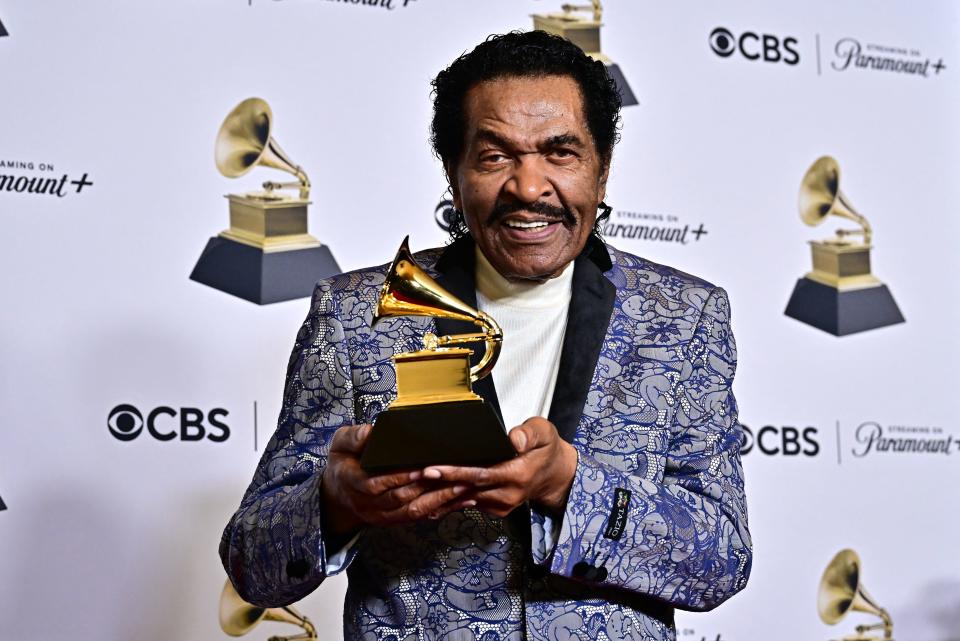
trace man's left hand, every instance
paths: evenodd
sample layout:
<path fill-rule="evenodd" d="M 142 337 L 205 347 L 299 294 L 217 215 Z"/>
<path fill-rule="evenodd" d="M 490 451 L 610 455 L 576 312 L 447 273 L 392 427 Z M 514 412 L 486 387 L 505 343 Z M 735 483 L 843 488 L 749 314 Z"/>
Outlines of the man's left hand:
<path fill-rule="evenodd" d="M 577 451 L 572 445 L 561 439 L 554 425 L 543 417 L 533 417 L 511 430 L 509 437 L 518 454 L 517 458 L 489 467 L 430 466 L 424 469 L 423 476 L 428 479 L 441 479 L 449 483 L 465 484 L 471 488 L 461 498 L 475 500 L 477 509 L 498 517 L 504 517 L 526 501 L 533 502 L 554 513 L 563 513 L 578 461 Z"/>

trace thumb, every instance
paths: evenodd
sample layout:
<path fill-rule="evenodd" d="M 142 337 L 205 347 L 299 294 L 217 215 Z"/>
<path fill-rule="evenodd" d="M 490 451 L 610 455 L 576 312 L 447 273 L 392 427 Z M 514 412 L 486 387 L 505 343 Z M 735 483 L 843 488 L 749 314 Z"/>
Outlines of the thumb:
<path fill-rule="evenodd" d="M 331 446 L 331 451 L 335 451 L 358 454 L 362 452 L 370 433 L 372 425 L 367 424 L 361 424 L 342 427 L 336 431 Z"/>
<path fill-rule="evenodd" d="M 528 419 L 521 425 L 513 429 L 509 435 L 512 443 L 519 454 L 523 454 L 532 450 L 541 445 L 543 440 L 540 433 L 542 427 L 541 423 L 549 425 L 545 420 L 539 417 L 533 417 Z"/>
<path fill-rule="evenodd" d="M 524 426 L 522 425 L 510 430 L 509 436 L 510 440 L 518 454 L 522 454 L 525 453 L 528 440 L 529 440 L 524 430 Z"/>

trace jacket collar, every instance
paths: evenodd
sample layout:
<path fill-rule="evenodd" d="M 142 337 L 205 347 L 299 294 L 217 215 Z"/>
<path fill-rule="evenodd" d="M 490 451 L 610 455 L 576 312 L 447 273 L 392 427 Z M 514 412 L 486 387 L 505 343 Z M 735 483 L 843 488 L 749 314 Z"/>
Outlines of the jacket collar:
<path fill-rule="evenodd" d="M 613 267 L 610 255 L 603 241 L 592 233 L 584 249 L 575 261 L 570 306 L 568 312 L 567 328 L 561 350 L 559 370 L 548 418 L 556 426 L 563 439 L 572 443 L 584 407 L 612 312 L 615 298 L 615 286 L 603 275 Z M 475 269 L 474 242 L 471 236 L 465 236 L 445 247 L 436 264 L 438 283 L 473 308 L 477 307 L 474 277 Z M 474 384 L 474 391 L 492 405 L 498 414 L 502 417 L 492 377 L 488 376 Z M 475 331 L 472 324 L 462 321 L 437 318 L 436 322 L 437 334 L 452 334 Z M 472 362 L 476 363 L 482 353 L 482 349 L 476 349 Z"/>

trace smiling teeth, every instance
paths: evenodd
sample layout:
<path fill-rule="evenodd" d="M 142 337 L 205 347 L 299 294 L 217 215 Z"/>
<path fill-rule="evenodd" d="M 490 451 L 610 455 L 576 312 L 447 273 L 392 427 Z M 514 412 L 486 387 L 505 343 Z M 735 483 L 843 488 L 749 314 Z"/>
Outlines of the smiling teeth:
<path fill-rule="evenodd" d="M 549 223 L 544 221 L 532 222 L 506 221 L 506 225 L 513 228 L 522 229 L 534 229 L 546 227 Z"/>

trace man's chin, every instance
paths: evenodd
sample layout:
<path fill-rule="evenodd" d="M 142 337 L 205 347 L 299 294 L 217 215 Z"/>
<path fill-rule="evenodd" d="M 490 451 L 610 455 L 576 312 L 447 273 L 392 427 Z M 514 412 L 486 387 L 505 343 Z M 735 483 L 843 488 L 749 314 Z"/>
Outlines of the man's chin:
<path fill-rule="evenodd" d="M 513 255 L 508 258 L 499 254 L 491 263 L 500 274 L 509 280 L 516 281 L 543 281 L 558 275 L 570 261 L 559 258 L 547 258 L 543 256 L 531 256 L 526 259 L 517 260 L 518 256 Z"/>

